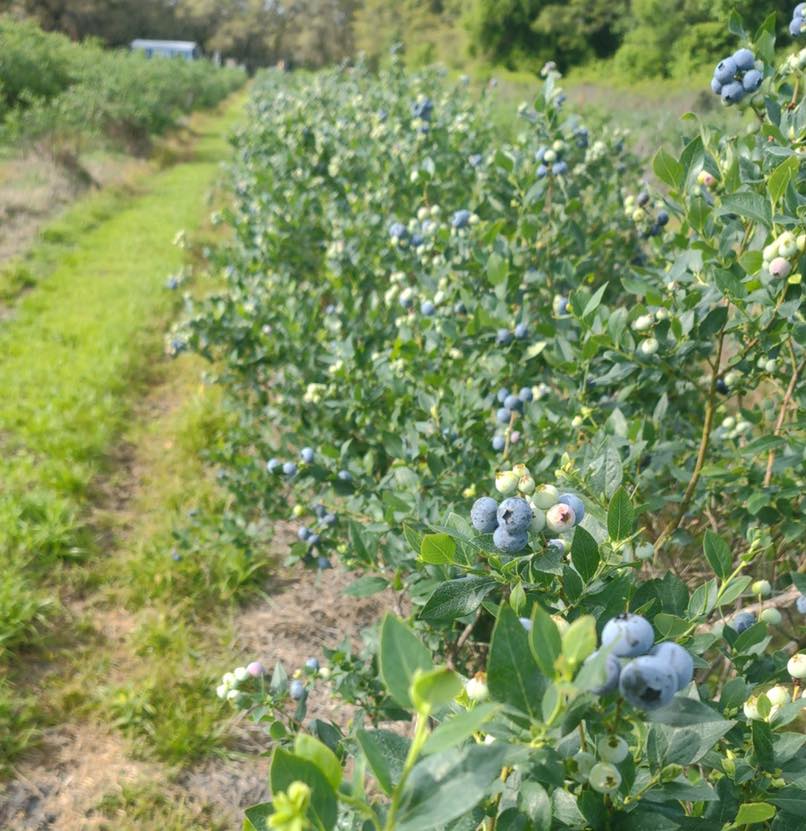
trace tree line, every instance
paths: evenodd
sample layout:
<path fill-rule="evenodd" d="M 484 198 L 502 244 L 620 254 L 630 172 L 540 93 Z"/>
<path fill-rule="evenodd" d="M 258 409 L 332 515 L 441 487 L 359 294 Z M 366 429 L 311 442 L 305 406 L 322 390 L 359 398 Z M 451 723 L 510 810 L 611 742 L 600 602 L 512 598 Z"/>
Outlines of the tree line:
<path fill-rule="evenodd" d="M 439 60 L 460 69 L 472 62 L 499 64 L 511 69 L 535 71 L 547 60 L 555 60 L 561 69 L 612 58 L 620 71 L 635 78 L 668 76 L 682 77 L 717 58 L 734 43 L 725 21 L 730 11 L 736 9 L 750 25 L 758 25 L 771 10 L 777 12 L 782 30 L 787 23 L 794 0 L 655 0 L 394 0 L 228 0 L 49 0 L 0 0 L 0 9 L 33 16 L 44 28 L 62 31 L 75 40 L 93 36 L 112 46 L 123 46 L 136 37 L 174 38 L 198 41 L 207 53 L 218 52 L 254 68 L 283 60 L 294 65 L 315 67 L 336 62 L 360 52 L 380 62 L 394 43 L 402 44 L 409 63 L 417 65 Z"/>

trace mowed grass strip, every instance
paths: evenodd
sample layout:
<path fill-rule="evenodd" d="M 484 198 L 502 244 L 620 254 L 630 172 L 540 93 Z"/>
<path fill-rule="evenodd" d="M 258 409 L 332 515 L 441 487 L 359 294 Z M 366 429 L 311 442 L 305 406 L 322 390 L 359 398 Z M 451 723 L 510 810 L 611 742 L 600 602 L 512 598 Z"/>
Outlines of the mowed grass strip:
<path fill-rule="evenodd" d="M 178 229 L 195 229 L 207 213 L 206 197 L 221 160 L 228 155 L 227 135 L 241 109 L 242 95 L 222 112 L 195 121 L 199 135 L 193 157 L 142 182 L 143 192 L 103 223 L 78 237 L 57 267 L 14 307 L 13 315 L 0 325 L 0 560 L 4 578 L 0 583 L 0 658 L 31 642 L 52 605 L 60 570 L 66 561 L 83 559 L 93 552 L 94 542 L 86 521 L 92 483 L 103 469 L 105 455 L 127 425 L 132 405 L 148 381 L 149 367 L 162 352 L 164 332 L 176 299 L 164 286 L 167 274 L 183 265 L 184 252 L 173 243 Z"/>

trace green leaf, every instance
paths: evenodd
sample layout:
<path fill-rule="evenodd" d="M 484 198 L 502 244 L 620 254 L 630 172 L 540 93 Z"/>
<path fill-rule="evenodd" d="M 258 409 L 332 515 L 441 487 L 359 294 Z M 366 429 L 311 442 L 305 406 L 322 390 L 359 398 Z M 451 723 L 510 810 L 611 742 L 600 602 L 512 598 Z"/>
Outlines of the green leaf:
<path fill-rule="evenodd" d="M 429 622 L 451 621 L 462 617 L 475 611 L 481 604 L 484 599 L 497 585 L 494 580 L 484 576 L 471 575 L 442 583 L 433 591 L 420 613 L 419 617 Z"/>
<path fill-rule="evenodd" d="M 791 156 L 777 166 L 768 179 L 768 192 L 773 203 L 777 203 L 785 191 L 793 176 L 797 174 L 799 167 L 799 162 L 797 156 Z"/>
<path fill-rule="evenodd" d="M 413 769 L 404 789 L 397 821 L 395 825 L 396 831 L 424 831 L 442 826 L 467 812 L 488 795 L 500 776 L 502 768 L 512 753 L 512 748 L 502 742 L 488 746 L 475 744 L 424 757 Z"/>
<path fill-rule="evenodd" d="M 727 195 L 722 198 L 721 205 L 716 211 L 716 215 L 723 215 L 734 214 L 761 224 L 769 229 L 772 225 L 770 204 L 766 198 L 754 192 L 747 191 Z"/>
<path fill-rule="evenodd" d="M 806 814 L 806 790 L 796 785 L 790 785 L 782 789 L 767 796 L 768 800 L 782 811 L 788 814 L 796 815 L 801 818 Z"/>
<path fill-rule="evenodd" d="M 244 822 L 243 831 L 269 831 L 267 820 L 274 812 L 273 805 L 270 801 L 252 806 L 246 809 L 245 814 L 246 818 Z"/>
<path fill-rule="evenodd" d="M 595 651 L 597 644 L 597 640 L 595 619 L 590 615 L 585 615 L 573 621 L 562 637 L 562 657 L 572 671 L 579 667 L 585 659 Z"/>
<path fill-rule="evenodd" d="M 462 679 L 452 670 L 446 667 L 437 667 L 430 670 L 417 670 L 414 675 L 409 694 L 416 708 L 420 712 L 428 713 L 432 710 L 450 703 L 463 689 Z"/>
<path fill-rule="evenodd" d="M 743 803 L 739 808 L 735 821 L 735 825 L 740 826 L 763 822 L 768 820 L 774 817 L 777 810 L 774 805 L 764 802 L 755 802 L 751 803 Z"/>
<path fill-rule="evenodd" d="M 494 630 L 490 646 L 487 669 L 488 688 L 493 699 L 509 705 L 534 720 L 540 720 L 540 705 L 546 686 L 546 678 L 540 673 L 530 648 L 527 633 L 511 608 L 507 604 L 501 608 Z"/>
<path fill-rule="evenodd" d="M 278 746 L 273 754 L 269 778 L 272 794 L 287 790 L 294 781 L 302 781 L 311 788 L 311 798 L 309 813 L 328 831 L 334 827 L 337 819 L 337 802 L 334 790 L 318 766 L 308 760 L 299 757 Z"/>
<path fill-rule="evenodd" d="M 739 263 L 744 271 L 749 275 L 757 274 L 761 270 L 763 263 L 763 254 L 761 251 L 753 250 L 744 252 L 739 258 Z"/>
<path fill-rule="evenodd" d="M 707 530 L 704 537 L 703 547 L 705 556 L 717 576 L 722 580 L 729 576 L 732 570 L 732 565 L 733 557 L 730 548 L 726 542 L 714 532 Z"/>
<path fill-rule="evenodd" d="M 495 252 L 489 256 L 487 263 L 487 276 L 490 283 L 495 286 L 504 282 L 507 278 L 509 270 L 509 266 L 508 261 Z"/>
<path fill-rule="evenodd" d="M 562 643 L 559 630 L 549 614 L 541 607 L 536 605 L 533 612 L 532 621 L 532 628 L 528 635 L 530 648 L 540 670 L 547 678 L 553 678 L 556 672 L 555 667 L 555 661 L 562 651 Z"/>
<path fill-rule="evenodd" d="M 773 747 L 773 735 L 770 725 L 765 722 L 756 719 L 752 721 L 751 726 L 752 743 L 754 752 L 758 766 L 764 770 L 772 770 L 775 766 L 775 761 Z"/>
<path fill-rule="evenodd" d="M 351 583 L 344 589 L 343 594 L 353 597 L 360 598 L 371 596 L 385 589 L 389 586 L 389 582 L 384 578 L 377 575 L 366 574 Z"/>
<path fill-rule="evenodd" d="M 674 189 L 679 189 L 682 184 L 684 176 L 684 170 L 682 165 L 673 157 L 667 152 L 661 148 L 656 154 L 653 160 L 653 170 L 659 179 Z"/>
<path fill-rule="evenodd" d="M 649 721 L 676 727 L 687 727 L 712 722 L 727 722 L 718 711 L 699 701 L 681 696 L 675 696 L 667 706 L 649 712 L 645 715 Z"/>
<path fill-rule="evenodd" d="M 610 500 L 607 517 L 607 526 L 610 539 L 614 541 L 618 541 L 628 538 L 632 532 L 635 517 L 633 508 L 626 492 L 623 488 L 619 488 Z"/>
<path fill-rule="evenodd" d="M 390 794 L 398 782 L 403 771 L 410 744 L 408 739 L 390 731 L 384 730 L 369 731 L 360 729 L 355 732 L 357 740 L 372 771 L 379 785 L 386 794 Z"/>
<path fill-rule="evenodd" d="M 596 572 L 600 560 L 597 543 L 593 536 L 581 526 L 577 526 L 574 531 L 571 549 L 571 560 L 578 573 L 586 583 L 592 579 Z"/>
<path fill-rule="evenodd" d="M 517 800 L 520 811 L 528 817 L 533 831 L 551 831 L 552 810 L 551 801 L 545 788 L 537 782 L 527 781 L 521 781 L 518 791 Z"/>
<path fill-rule="evenodd" d="M 431 754 L 441 752 L 457 745 L 463 742 L 477 732 L 501 710 L 500 705 L 492 703 L 478 704 L 470 710 L 461 712 L 443 721 L 431 734 L 424 745 L 423 754 Z"/>
<path fill-rule="evenodd" d="M 387 614 L 382 623 L 379 650 L 379 662 L 381 678 L 395 701 L 405 708 L 412 708 L 409 691 L 416 669 L 428 670 L 433 666 L 430 653 L 406 624 L 392 614 Z"/>
<path fill-rule="evenodd" d="M 582 313 L 582 317 L 586 317 L 594 312 L 599 306 L 603 296 L 609 285 L 606 281 L 594 294 L 587 303 Z"/>
<path fill-rule="evenodd" d="M 294 750 L 295 755 L 308 760 L 315 764 L 325 776 L 335 791 L 339 788 L 342 780 L 342 770 L 338 759 L 331 749 L 318 739 L 306 733 L 298 733 L 295 739 Z"/>
<path fill-rule="evenodd" d="M 727 323 L 728 311 L 726 306 L 718 306 L 709 312 L 700 324 L 699 329 L 699 333 L 702 338 L 706 339 L 714 335 Z"/>
<path fill-rule="evenodd" d="M 427 563 L 436 565 L 452 563 L 455 562 L 456 544 L 452 537 L 444 533 L 424 534 L 420 547 L 420 559 Z"/>

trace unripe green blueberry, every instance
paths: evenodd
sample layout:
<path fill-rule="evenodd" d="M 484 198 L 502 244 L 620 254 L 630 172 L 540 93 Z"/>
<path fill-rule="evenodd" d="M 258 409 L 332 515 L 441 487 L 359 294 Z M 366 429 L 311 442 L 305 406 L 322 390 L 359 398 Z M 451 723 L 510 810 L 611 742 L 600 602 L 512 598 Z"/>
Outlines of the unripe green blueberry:
<path fill-rule="evenodd" d="M 552 485 L 547 485 L 538 486 L 532 495 L 532 500 L 538 508 L 545 511 L 557 504 L 559 493 L 558 489 Z"/>
<path fill-rule="evenodd" d="M 612 764 L 605 762 L 599 762 L 593 766 L 588 776 L 588 780 L 592 788 L 596 791 L 603 794 L 609 794 L 615 792 L 620 787 L 622 780 L 619 770 Z"/>
<path fill-rule="evenodd" d="M 529 530 L 533 533 L 536 534 L 540 533 L 546 526 L 546 513 L 538 508 L 530 501 L 530 505 L 533 515 Z"/>
<path fill-rule="evenodd" d="M 497 491 L 503 495 L 508 495 L 514 493 L 517 488 L 518 476 L 512 471 L 498 471 L 495 476 L 495 486 Z"/>
<path fill-rule="evenodd" d="M 752 583 L 751 590 L 753 594 L 765 597 L 769 596 L 772 590 L 770 582 L 764 579 L 758 580 Z"/>
<path fill-rule="evenodd" d="M 765 692 L 766 696 L 774 708 L 779 708 L 790 702 L 791 697 L 790 691 L 786 686 L 780 685 L 776 685 Z"/>
<path fill-rule="evenodd" d="M 760 720 L 761 718 L 760 712 L 758 706 L 758 696 L 753 696 L 746 700 L 743 706 L 743 710 L 745 717 L 749 720 Z"/>
<path fill-rule="evenodd" d="M 787 670 L 793 678 L 802 679 L 806 678 L 806 653 L 798 653 L 790 658 L 787 664 Z"/>
<path fill-rule="evenodd" d="M 534 478 L 528 473 L 519 479 L 517 488 L 521 493 L 529 495 L 533 493 L 536 487 Z"/>
<path fill-rule="evenodd" d="M 641 341 L 639 345 L 639 350 L 643 355 L 648 357 L 653 355 L 658 351 L 659 343 L 657 339 L 652 336 Z"/>
<path fill-rule="evenodd" d="M 610 735 L 601 738 L 597 744 L 598 755 L 602 761 L 614 764 L 619 764 L 627 757 L 629 750 L 627 743 L 624 739 L 616 735 Z"/>
<path fill-rule="evenodd" d="M 645 331 L 652 327 L 653 323 L 653 316 L 649 314 L 645 314 L 636 318 L 632 325 L 633 331 Z"/>
<path fill-rule="evenodd" d="M 769 625 L 777 626 L 782 622 L 782 614 L 777 608 L 771 607 L 761 611 L 759 615 L 759 620 Z"/>
<path fill-rule="evenodd" d="M 596 763 L 595 757 L 590 753 L 586 751 L 580 751 L 571 758 L 571 775 L 576 781 L 583 782 L 587 780 L 590 773 Z"/>

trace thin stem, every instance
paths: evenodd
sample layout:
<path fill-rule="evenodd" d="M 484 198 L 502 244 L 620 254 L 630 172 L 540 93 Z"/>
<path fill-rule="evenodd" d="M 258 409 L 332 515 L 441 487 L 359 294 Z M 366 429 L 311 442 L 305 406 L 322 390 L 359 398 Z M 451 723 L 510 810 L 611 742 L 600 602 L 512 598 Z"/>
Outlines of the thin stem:
<path fill-rule="evenodd" d="M 346 804 L 351 806 L 364 815 L 369 819 L 376 831 L 382 831 L 382 827 L 379 818 L 373 809 L 361 799 L 339 791 L 338 799 Z"/>
<path fill-rule="evenodd" d="M 799 375 L 806 364 L 806 357 L 798 366 L 790 341 L 788 344 L 792 359 L 793 369 L 791 377 L 783 399 L 773 433 L 774 437 L 780 434 Z M 769 486 L 771 482 L 775 457 L 775 449 L 770 449 L 768 456 L 766 470 L 763 485 L 765 488 Z"/>
<path fill-rule="evenodd" d="M 418 712 L 416 719 L 414 736 L 408 752 L 400 779 L 392 795 L 392 799 L 384 827 L 384 831 L 394 831 L 396 819 L 405 785 L 428 735 L 428 717 Z"/>
<path fill-rule="evenodd" d="M 655 542 L 655 552 L 659 552 L 663 545 L 678 527 L 693 497 L 704 466 L 709 444 L 715 409 L 716 387 L 723 349 L 725 330 L 724 325 L 719 334 L 717 350 L 708 394 L 705 405 L 705 415 L 699 448 L 692 475 L 680 504 L 674 516 L 667 524 Z"/>

